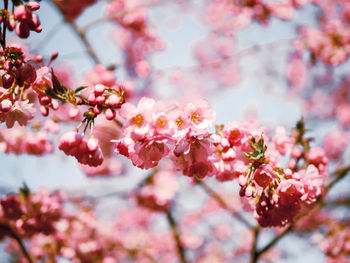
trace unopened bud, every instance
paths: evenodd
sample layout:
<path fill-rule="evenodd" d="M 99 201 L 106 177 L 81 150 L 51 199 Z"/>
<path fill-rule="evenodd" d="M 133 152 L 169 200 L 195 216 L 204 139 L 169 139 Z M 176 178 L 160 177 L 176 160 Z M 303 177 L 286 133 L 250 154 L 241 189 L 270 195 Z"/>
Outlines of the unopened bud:
<path fill-rule="evenodd" d="M 112 120 L 114 119 L 116 114 L 115 111 L 109 108 L 109 110 L 108 108 L 105 112 L 105 115 L 107 120 Z"/>
<path fill-rule="evenodd" d="M 3 75 L 2 78 L 2 83 L 4 88 L 7 89 L 11 87 L 14 81 L 14 79 L 13 75 L 7 73 Z"/>
<path fill-rule="evenodd" d="M 1 110 L 5 112 L 7 112 L 11 110 L 12 106 L 12 102 L 10 100 L 6 99 L 4 99 L 3 101 L 2 99 L 0 106 L 1 104 Z"/>

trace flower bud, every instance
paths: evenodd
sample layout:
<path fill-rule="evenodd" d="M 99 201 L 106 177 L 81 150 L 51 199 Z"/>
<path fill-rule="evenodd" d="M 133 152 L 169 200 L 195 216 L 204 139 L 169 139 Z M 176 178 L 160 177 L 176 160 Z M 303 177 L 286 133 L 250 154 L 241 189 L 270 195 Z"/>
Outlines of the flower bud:
<path fill-rule="evenodd" d="M 2 78 L 2 83 L 4 88 L 7 89 L 11 87 L 14 81 L 14 79 L 13 75 L 7 73 L 3 75 Z"/>
<path fill-rule="evenodd" d="M 4 99 L 3 101 L 2 99 L 0 106 L 1 104 L 1 107 L 2 111 L 7 112 L 11 110 L 12 106 L 12 102 L 8 99 Z"/>
<path fill-rule="evenodd" d="M 107 120 L 111 120 L 114 119 L 116 114 L 115 111 L 109 108 L 109 110 L 108 108 L 105 112 L 105 115 Z"/>

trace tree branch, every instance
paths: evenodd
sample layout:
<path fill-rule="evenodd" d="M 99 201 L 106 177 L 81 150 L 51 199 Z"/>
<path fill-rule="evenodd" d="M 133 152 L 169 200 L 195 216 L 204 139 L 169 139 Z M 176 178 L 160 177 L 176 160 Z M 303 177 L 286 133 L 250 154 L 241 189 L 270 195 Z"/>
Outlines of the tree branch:
<path fill-rule="evenodd" d="M 167 219 L 169 223 L 172 230 L 174 241 L 175 239 L 178 255 L 179 257 L 181 262 L 184 263 L 188 263 L 185 256 L 185 250 L 180 239 L 180 237 L 176 222 L 170 210 L 170 208 L 166 213 Z"/>
<path fill-rule="evenodd" d="M 220 206 L 232 214 L 232 216 L 238 220 L 238 221 L 244 225 L 249 228 L 254 228 L 254 226 L 249 222 L 241 215 L 236 211 L 228 206 L 226 203 L 219 194 L 214 191 L 214 190 L 201 180 L 197 180 L 197 184 L 199 184 L 205 191 L 210 196 L 218 202 Z"/>
<path fill-rule="evenodd" d="M 13 230 L 11 227 L 4 223 L 0 223 L 0 228 L 1 228 L 8 232 L 11 237 L 12 238 L 16 241 L 19 246 L 22 253 L 29 263 L 33 263 L 33 262 L 30 256 L 21 239 Z"/>
<path fill-rule="evenodd" d="M 52 0 L 48 2 L 50 2 L 62 16 L 66 23 L 70 26 L 73 31 L 79 38 L 85 47 L 86 49 L 86 51 L 89 56 L 93 61 L 96 64 L 102 64 L 100 60 L 94 51 L 90 43 L 86 37 L 85 31 L 80 29 L 74 22 L 75 21 L 69 21 L 65 20 L 64 15 L 61 11 Z"/>

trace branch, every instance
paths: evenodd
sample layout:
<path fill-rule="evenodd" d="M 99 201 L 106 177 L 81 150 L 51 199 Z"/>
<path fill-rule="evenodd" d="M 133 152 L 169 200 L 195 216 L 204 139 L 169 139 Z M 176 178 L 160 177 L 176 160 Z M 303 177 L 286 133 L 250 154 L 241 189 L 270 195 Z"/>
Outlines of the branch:
<path fill-rule="evenodd" d="M 179 233 L 176 222 L 170 210 L 169 209 L 166 213 L 167 219 L 171 227 L 173 233 L 173 237 L 176 243 L 177 250 L 179 258 L 182 263 L 188 263 L 185 256 L 185 250 L 181 242 Z"/>
<path fill-rule="evenodd" d="M 3 22 L 2 35 L 1 44 L 3 49 L 5 49 L 6 45 L 6 25 L 8 21 L 8 0 L 4 0 L 4 9 L 6 12 L 6 17 L 7 18 L 3 19 Z"/>
<path fill-rule="evenodd" d="M 249 222 L 241 215 L 236 211 L 228 206 L 226 203 L 219 194 L 218 194 L 211 188 L 206 184 L 203 181 L 197 180 L 197 184 L 199 184 L 208 194 L 210 196 L 218 202 L 220 206 L 232 214 L 232 216 L 238 220 L 238 221 L 244 225 L 249 228 L 254 228 L 254 226 Z"/>
<path fill-rule="evenodd" d="M 85 31 L 80 29 L 73 21 L 69 21 L 65 20 L 64 14 L 61 11 L 52 0 L 50 1 L 49 1 L 63 17 L 66 23 L 70 26 L 74 33 L 78 36 L 85 47 L 88 55 L 92 59 L 95 64 L 102 64 L 100 60 L 94 51 L 90 43 L 86 37 Z"/>
<path fill-rule="evenodd" d="M 29 263 L 33 263 L 33 262 L 30 256 L 21 239 L 12 229 L 11 227 L 4 223 L 0 223 L 0 228 L 1 228 L 8 232 L 11 237 L 16 241 L 20 248 L 22 253 Z"/>
<path fill-rule="evenodd" d="M 253 233 L 253 244 L 251 252 L 251 263 L 256 263 L 259 255 L 258 256 L 257 247 L 258 239 L 260 231 L 260 227 L 257 227 L 252 229 Z"/>

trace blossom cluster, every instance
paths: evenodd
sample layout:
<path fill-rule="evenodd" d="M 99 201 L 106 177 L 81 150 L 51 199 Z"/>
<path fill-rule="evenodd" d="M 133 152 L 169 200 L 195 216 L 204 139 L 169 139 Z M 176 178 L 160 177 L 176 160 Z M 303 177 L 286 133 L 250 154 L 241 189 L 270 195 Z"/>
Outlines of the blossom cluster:
<path fill-rule="evenodd" d="M 32 13 L 32 11 L 37 11 L 40 7 L 40 6 L 37 2 L 31 1 L 24 5 L 19 5 L 15 8 L 13 13 L 10 17 L 7 26 L 9 30 L 13 30 L 16 29 L 16 32 L 19 37 L 24 38 L 28 38 L 30 34 L 30 31 L 34 31 L 38 33 L 40 33 L 42 30 L 38 15 Z"/>

